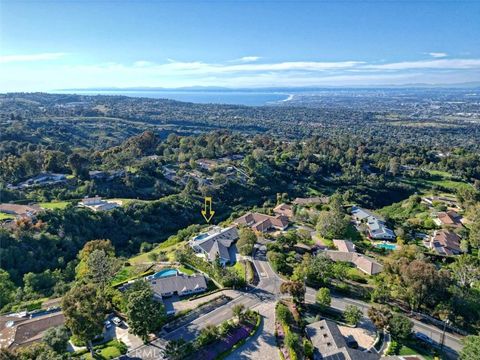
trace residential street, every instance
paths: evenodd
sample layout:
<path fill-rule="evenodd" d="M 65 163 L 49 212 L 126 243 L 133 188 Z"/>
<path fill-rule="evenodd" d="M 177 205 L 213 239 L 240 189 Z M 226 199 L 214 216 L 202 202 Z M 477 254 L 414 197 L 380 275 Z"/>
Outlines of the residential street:
<path fill-rule="evenodd" d="M 242 304 L 247 308 L 258 310 L 263 318 L 262 324 L 255 336 L 229 356 L 228 359 L 275 359 L 279 357 L 274 335 L 274 309 L 276 301 L 280 296 L 279 288 L 283 280 L 275 273 L 265 257 L 260 258 L 254 257 L 253 262 L 261 279 L 258 286 L 248 291 L 232 291 L 228 294 L 234 298 L 230 302 L 208 313 L 197 318 L 188 324 L 170 332 L 147 345 L 143 345 L 129 352 L 123 359 L 144 359 L 149 360 L 162 359 L 161 351 L 164 347 L 167 341 L 182 338 L 187 341 L 193 340 L 202 328 L 209 324 L 217 325 L 233 317 L 231 308 L 237 304 Z M 370 305 L 364 302 L 332 294 L 332 307 L 343 311 L 347 305 L 354 305 L 360 308 L 366 316 Z M 423 333 L 438 343 L 441 343 L 442 329 L 429 325 L 413 319 L 414 325 L 414 331 Z M 461 337 L 446 333 L 444 343 L 447 350 L 458 352 L 461 348 Z M 311 303 L 315 301 L 316 290 L 312 288 L 307 288 L 306 301 Z"/>

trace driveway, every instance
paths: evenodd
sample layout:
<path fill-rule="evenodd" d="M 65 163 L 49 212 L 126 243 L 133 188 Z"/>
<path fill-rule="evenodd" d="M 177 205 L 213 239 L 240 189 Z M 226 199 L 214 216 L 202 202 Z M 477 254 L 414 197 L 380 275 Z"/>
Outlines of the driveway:
<path fill-rule="evenodd" d="M 275 360 L 279 359 L 279 354 L 274 333 L 274 320 L 275 316 L 274 312 L 275 306 L 275 302 L 265 302 L 255 308 L 257 309 L 262 316 L 262 322 L 255 335 L 244 344 L 231 353 L 226 359 L 229 360 L 246 359 L 271 360 Z"/>

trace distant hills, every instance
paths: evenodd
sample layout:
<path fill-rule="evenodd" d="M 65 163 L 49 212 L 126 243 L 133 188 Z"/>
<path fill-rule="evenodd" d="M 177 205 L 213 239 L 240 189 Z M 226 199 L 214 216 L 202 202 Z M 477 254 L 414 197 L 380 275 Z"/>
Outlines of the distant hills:
<path fill-rule="evenodd" d="M 162 87 L 127 87 L 123 88 L 117 87 L 104 87 L 82 88 L 58 89 L 54 91 L 107 91 L 111 92 L 140 91 L 150 92 L 155 91 L 165 92 L 170 91 L 187 92 L 191 91 L 200 92 L 306 92 L 328 90 L 341 90 L 382 89 L 386 90 L 391 89 L 440 89 L 444 88 L 453 89 L 451 88 L 460 89 L 480 88 L 480 82 L 463 82 L 465 83 L 447 84 L 435 84 L 417 83 L 400 85 L 370 86 L 333 86 L 311 87 L 269 87 L 247 88 L 235 88 L 208 86 L 199 86 L 172 88 Z"/>

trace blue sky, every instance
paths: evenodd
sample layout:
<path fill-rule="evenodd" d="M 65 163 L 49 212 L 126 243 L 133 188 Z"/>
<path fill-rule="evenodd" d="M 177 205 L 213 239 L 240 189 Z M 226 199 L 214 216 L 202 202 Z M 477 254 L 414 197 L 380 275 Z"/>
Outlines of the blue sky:
<path fill-rule="evenodd" d="M 433 0 L 333 1 L 213 0 L 170 1 L 160 0 L 77 0 L 0 0 L 0 91 L 44 91 L 67 88 L 151 86 L 156 87 L 204 86 L 257 87 L 270 86 L 377 85 L 422 83 L 445 84 L 480 81 L 480 0 Z"/>

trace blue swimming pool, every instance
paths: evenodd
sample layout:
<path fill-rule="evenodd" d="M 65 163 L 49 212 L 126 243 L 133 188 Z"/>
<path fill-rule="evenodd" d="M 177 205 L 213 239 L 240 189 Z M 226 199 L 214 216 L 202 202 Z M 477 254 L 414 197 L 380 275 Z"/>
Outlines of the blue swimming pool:
<path fill-rule="evenodd" d="M 397 245 L 393 244 L 383 243 L 379 243 L 381 244 L 376 244 L 375 247 L 390 250 L 392 251 L 397 249 Z"/>
<path fill-rule="evenodd" d="M 198 241 L 204 239 L 210 235 L 207 233 L 203 233 L 198 235 L 193 239 L 196 241 Z"/>
<path fill-rule="evenodd" d="M 178 270 L 171 268 L 173 269 L 164 269 L 152 275 L 153 278 L 156 279 L 164 277 L 174 276 L 178 274 Z"/>

